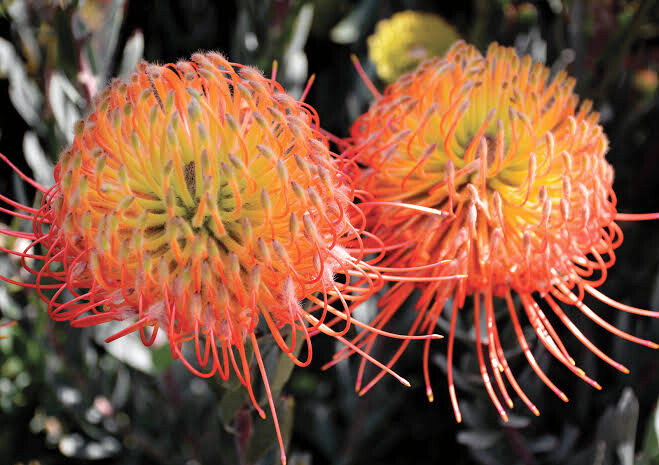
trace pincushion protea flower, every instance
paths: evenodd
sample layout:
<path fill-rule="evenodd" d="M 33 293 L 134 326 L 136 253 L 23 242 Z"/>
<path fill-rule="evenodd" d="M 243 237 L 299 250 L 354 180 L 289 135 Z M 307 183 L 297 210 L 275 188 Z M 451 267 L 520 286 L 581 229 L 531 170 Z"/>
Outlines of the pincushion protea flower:
<path fill-rule="evenodd" d="M 459 40 L 459 35 L 454 28 L 439 15 L 409 10 L 396 13 L 389 18 L 381 21 L 377 24 L 374 34 L 367 38 L 369 57 L 375 64 L 378 76 L 387 83 L 391 83 L 404 73 L 412 70 L 419 64 L 426 59 L 444 54 L 454 41 Z"/>
<path fill-rule="evenodd" d="M 400 78 L 375 99 L 370 109 L 354 123 L 345 157 L 361 165 L 357 186 L 365 191 L 363 207 L 370 206 L 368 229 L 393 249 L 383 263 L 401 268 L 454 260 L 433 269 L 431 275 L 464 275 L 466 279 L 443 282 L 398 282 L 380 300 L 381 311 L 372 324 L 382 328 L 416 288 L 421 292 L 411 333 L 431 333 L 447 302 L 452 301 L 448 347 L 448 384 L 456 418 L 461 419 L 454 387 L 452 368 L 456 315 L 464 309 L 466 296 L 473 297 L 473 314 L 478 362 L 485 387 L 502 418 L 508 419 L 500 395 L 509 407 L 513 405 L 503 378 L 535 414 L 539 413 L 512 375 L 500 342 L 494 310 L 495 297 L 504 299 L 521 348 L 537 376 L 566 402 L 567 398 L 540 369 L 530 351 L 513 297 L 516 293 L 528 320 L 546 350 L 578 376 L 599 390 L 600 386 L 577 367 L 545 313 L 548 307 L 575 337 L 606 362 L 626 373 L 626 368 L 603 353 L 574 324 L 560 306 L 561 302 L 575 307 L 600 326 L 618 336 L 656 349 L 655 342 L 639 339 L 612 326 L 582 301 L 586 293 L 619 310 L 657 318 L 659 313 L 630 307 L 609 298 L 596 289 L 604 282 L 624 236 L 615 220 L 651 219 L 658 215 L 625 215 L 616 212 L 616 198 L 612 189 L 613 169 L 605 159 L 608 143 L 590 101 L 580 101 L 573 91 L 575 81 L 562 71 L 550 79 L 548 69 L 527 56 L 520 59 L 512 49 L 492 44 L 484 57 L 473 47 L 459 41 L 442 57 L 424 62 L 417 70 Z M 424 372 L 429 400 L 433 400 L 428 375 L 428 340 L 424 352 Z M 354 341 L 369 350 L 374 336 L 364 334 Z M 389 363 L 392 367 L 405 347 L 405 342 Z M 482 334 L 480 321 L 486 321 L 486 331 Z M 361 391 L 367 391 L 380 375 Z"/>
<path fill-rule="evenodd" d="M 96 98 L 93 112 L 77 124 L 73 143 L 64 151 L 54 171 L 55 185 L 46 189 L 19 171 L 6 157 L 0 155 L 22 178 L 43 194 L 42 208 L 34 209 L 2 197 L 14 210 L 2 210 L 33 222 L 32 232 L 0 231 L 7 235 L 32 241 L 23 252 L 4 251 L 21 257 L 23 267 L 35 276 L 35 283 L 17 283 L 35 289 L 47 304 L 51 318 L 80 328 L 116 320 L 131 320 L 130 324 L 107 340 L 111 341 L 138 330 L 145 345 L 153 343 L 160 328 L 167 334 L 172 353 L 198 376 L 228 378 L 231 366 L 246 388 L 261 417 L 266 416 L 254 398 L 245 344 L 251 343 L 262 376 L 284 460 L 284 450 L 273 402 L 255 332 L 258 322 L 298 366 L 308 365 L 313 354 L 309 335 L 323 331 L 361 352 L 343 337 L 351 323 L 370 329 L 351 319 L 348 302 L 361 302 L 380 288 L 385 278 L 376 269 L 359 260 L 364 251 L 359 232 L 348 218 L 359 213 L 352 201 L 352 190 L 330 153 L 313 108 L 286 95 L 280 85 L 254 69 L 231 63 L 217 53 L 195 54 L 191 60 L 165 66 L 141 64 L 125 83 L 117 79 Z M 296 335 L 307 340 L 307 360 L 298 360 L 294 354 Z M 189 362 L 181 345 L 188 340 L 196 356 Z M 282 332 L 285 326 L 291 330 L 292 341 L 287 345 Z M 330 329 L 338 321 L 345 321 L 344 331 Z M 341 282 L 334 281 L 335 272 L 348 277 Z M 364 353 L 365 357 L 384 369 L 390 370 Z M 312 305 L 305 310 L 301 304 L 305 298 Z M 42 265 L 30 267 L 28 258 Z M 325 323 L 328 313 L 334 320 Z"/>

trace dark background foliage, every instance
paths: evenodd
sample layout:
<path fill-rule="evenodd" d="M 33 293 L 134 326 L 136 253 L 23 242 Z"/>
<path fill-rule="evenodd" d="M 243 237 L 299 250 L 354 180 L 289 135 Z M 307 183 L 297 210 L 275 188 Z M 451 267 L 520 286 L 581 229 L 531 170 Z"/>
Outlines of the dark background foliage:
<path fill-rule="evenodd" d="M 75 119 L 84 113 L 96 76 L 99 87 L 143 56 L 146 60 L 164 63 L 187 57 L 196 50 L 219 50 L 238 62 L 256 65 L 269 74 L 273 59 L 279 59 L 279 78 L 292 93 L 299 93 L 310 73 L 317 75 L 307 101 L 316 107 L 325 130 L 346 137 L 351 122 L 368 107 L 371 97 L 350 63 L 350 53 L 356 53 L 374 80 L 374 68 L 367 55 L 366 40 L 379 20 L 405 8 L 440 13 L 464 38 L 484 50 L 491 41 L 513 46 L 556 69 L 566 67 L 577 78 L 579 95 L 593 100 L 612 145 L 608 157 L 616 172 L 615 187 L 621 212 L 650 212 L 659 210 L 659 93 L 656 88 L 659 65 L 659 8 L 656 1 L 558 0 L 527 2 L 476 0 L 441 2 L 417 0 L 235 0 L 84 0 L 39 1 L 16 0 L 2 2 L 0 62 L 0 151 L 37 177 L 48 175 Z M 434 342 L 431 374 L 436 400 L 429 405 L 423 391 L 420 345 L 412 344 L 396 368 L 414 384 L 409 390 L 386 378 L 361 399 L 354 391 L 356 359 L 324 372 L 320 369 L 336 349 L 333 340 L 316 338 L 312 366 L 280 378 L 278 408 L 289 440 L 289 461 L 300 464 L 391 464 L 430 463 L 524 465 L 647 465 L 659 463 L 659 418 L 655 410 L 659 389 L 658 352 L 616 338 L 573 312 L 574 320 L 588 337 L 632 370 L 629 376 L 617 372 L 584 349 L 563 327 L 561 335 L 580 365 L 605 388 L 598 393 L 574 377 L 538 346 L 534 352 L 543 367 L 572 400 L 563 404 L 533 374 L 511 342 L 512 366 L 524 388 L 543 414 L 537 418 L 517 404 L 509 423 L 502 424 L 482 387 L 473 350 L 469 311 L 466 307 L 457 348 L 458 388 L 465 422 L 456 425 L 449 403 L 445 375 L 445 341 Z M 171 360 L 167 346 L 143 351 L 135 341 L 104 344 L 102 329 L 77 330 L 50 321 L 36 294 L 11 286 L 0 287 L 0 312 L 18 324 L 0 330 L 0 381 L 0 462 L 31 464 L 87 463 L 112 464 L 228 464 L 275 463 L 272 422 L 259 420 L 238 384 L 199 380 Z M 659 222 L 622 223 L 626 239 L 602 291 L 616 300 L 640 307 L 659 310 Z M 659 322 L 624 314 L 591 299 L 587 302 L 612 323 L 643 338 L 659 340 Z M 35 195 L 3 166 L 0 192 L 28 204 Z M 16 261 L 0 258 L 0 274 L 16 275 Z M 410 323 L 402 316 L 391 329 L 403 333 Z M 385 343 L 375 349 L 381 359 L 391 353 L 392 347 Z M 273 350 L 267 360 L 273 370 L 282 364 Z M 13 222 L 6 214 L 0 221 Z"/>

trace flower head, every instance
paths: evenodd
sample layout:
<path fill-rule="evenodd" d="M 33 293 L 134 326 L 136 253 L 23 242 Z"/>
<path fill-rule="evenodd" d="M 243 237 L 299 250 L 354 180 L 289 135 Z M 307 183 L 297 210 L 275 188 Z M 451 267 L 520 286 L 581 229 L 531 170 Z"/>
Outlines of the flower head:
<path fill-rule="evenodd" d="M 407 10 L 395 14 L 390 18 L 380 21 L 377 25 L 374 34 L 368 37 L 368 44 L 369 58 L 375 63 L 378 76 L 386 82 L 391 83 L 404 73 L 412 70 L 420 63 L 426 59 L 444 54 L 451 44 L 457 40 L 459 36 L 455 29 L 440 16 L 430 13 Z"/>
<path fill-rule="evenodd" d="M 656 317 L 658 313 L 629 307 L 608 298 L 595 289 L 605 281 L 623 237 L 615 219 L 647 219 L 657 215 L 633 217 L 617 214 L 615 194 L 612 189 L 613 169 L 604 157 L 609 144 L 590 101 L 580 101 L 573 91 L 575 81 L 562 71 L 551 79 L 549 69 L 527 57 L 519 58 L 513 49 L 492 44 L 484 57 L 473 47 L 459 41 L 443 58 L 433 58 L 392 84 L 352 126 L 350 147 L 343 155 L 362 164 L 357 185 L 369 194 L 364 205 L 373 207 L 368 227 L 391 251 L 383 264 L 406 267 L 449 262 L 431 269 L 434 276 L 465 276 L 448 282 L 399 282 L 379 301 L 383 311 L 376 324 L 385 325 L 401 303 L 417 288 L 422 294 L 416 305 L 418 315 L 411 332 L 431 332 L 446 303 L 452 298 L 451 328 L 448 345 L 448 373 L 450 392 L 457 419 L 461 419 L 452 379 L 452 359 L 457 311 L 462 311 L 467 296 L 473 297 L 477 353 L 484 385 L 503 419 L 508 418 L 499 396 L 512 408 L 503 376 L 532 411 L 538 412 L 517 383 L 509 367 L 500 342 L 494 312 L 494 298 L 504 299 L 521 348 L 536 374 L 565 401 L 567 397 L 547 377 L 535 361 L 524 335 L 513 296 L 517 295 L 528 320 L 546 349 L 578 376 L 599 389 L 599 385 L 578 368 L 545 313 L 547 307 L 585 345 L 603 360 L 623 371 L 628 370 L 592 344 L 562 310 L 561 302 L 576 307 L 588 318 L 618 336 L 657 349 L 657 344 L 627 334 L 602 319 L 582 301 L 585 292 L 620 310 Z M 428 349 L 426 345 L 424 365 L 428 396 L 433 399 L 428 380 Z M 481 335 L 481 319 L 487 322 L 486 334 Z"/>
<path fill-rule="evenodd" d="M 47 189 L 24 175 L 4 156 L 0 156 L 28 182 L 44 194 L 39 210 L 1 198 L 15 209 L 11 214 L 33 221 L 33 232 L 0 231 L 8 235 L 32 241 L 24 252 L 5 251 L 22 257 L 23 267 L 34 275 L 35 283 L 18 283 L 35 289 L 48 304 L 49 316 L 77 327 L 95 325 L 114 320 L 130 320 L 130 324 L 107 340 L 114 340 L 138 330 L 145 344 L 152 344 L 159 329 L 166 333 L 173 354 L 198 376 L 229 378 L 230 365 L 249 392 L 256 409 L 264 416 L 253 396 L 245 342 L 253 346 L 279 435 L 276 414 L 254 331 L 259 322 L 298 366 L 309 364 L 312 353 L 310 334 L 325 332 L 353 347 L 343 336 L 352 322 L 347 302 L 361 302 L 383 285 L 379 273 L 361 261 L 360 233 L 349 220 L 356 212 L 351 189 L 319 130 L 317 116 L 311 107 L 286 95 L 280 85 L 252 68 L 234 64 L 215 53 L 197 53 L 190 60 L 164 66 L 142 64 L 126 81 L 116 80 L 96 98 L 93 111 L 76 125 L 75 140 L 62 154 L 54 172 L 55 184 Z M 293 353 L 296 335 L 307 341 L 307 360 L 299 361 Z M 288 326 L 293 340 L 288 346 L 281 332 Z M 187 341 L 194 349 L 191 362 L 182 346 Z M 336 332 L 329 326 L 344 321 L 346 329 Z M 347 276 L 342 282 L 334 281 L 335 273 Z M 41 266 L 29 266 L 27 259 L 36 259 Z M 329 313 L 334 321 L 324 323 Z"/>

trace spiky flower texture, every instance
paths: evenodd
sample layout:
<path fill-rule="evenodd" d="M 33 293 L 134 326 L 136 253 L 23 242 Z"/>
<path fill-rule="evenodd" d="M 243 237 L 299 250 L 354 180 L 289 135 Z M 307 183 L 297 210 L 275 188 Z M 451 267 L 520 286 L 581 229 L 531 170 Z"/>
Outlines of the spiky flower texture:
<path fill-rule="evenodd" d="M 600 326 L 621 337 L 656 349 L 658 344 L 632 336 L 610 325 L 583 302 L 585 292 L 620 310 L 656 318 L 659 314 L 617 303 L 596 290 L 605 280 L 623 236 L 615 220 L 653 218 L 657 215 L 622 215 L 616 213 L 616 198 L 612 189 L 613 169 L 605 159 L 608 143 L 589 100 L 580 103 L 573 91 L 575 80 L 562 71 L 550 79 L 548 68 L 495 43 L 489 47 L 485 58 L 473 47 L 459 41 L 443 57 L 429 60 L 391 85 L 351 127 L 351 147 L 343 155 L 361 165 L 357 186 L 366 191 L 364 207 L 371 206 L 369 230 L 381 238 L 391 251 L 383 264 L 412 267 L 452 260 L 449 264 L 434 267 L 431 274 L 465 276 L 447 283 L 400 281 L 380 301 L 381 310 L 374 324 L 383 327 L 415 289 L 422 291 L 411 333 L 431 333 L 446 304 L 452 298 L 448 347 L 448 378 L 450 394 L 457 420 L 461 418 L 453 383 L 452 363 L 457 313 L 464 308 L 466 297 L 473 296 L 473 314 L 478 362 L 485 387 L 502 418 L 508 419 L 500 398 L 511 408 L 513 404 L 503 377 L 534 413 L 539 413 L 514 378 L 501 346 L 494 309 L 495 298 L 503 298 L 520 345 L 533 370 L 563 401 L 568 399 L 546 376 L 531 353 L 514 300 L 515 293 L 531 326 L 546 349 L 580 378 L 599 389 L 599 385 L 578 368 L 541 307 L 542 300 L 575 337 L 606 362 L 626 373 L 627 369 L 610 358 L 585 337 L 560 306 L 561 302 L 575 307 Z M 428 396 L 432 400 L 428 371 L 428 344 L 424 350 L 424 370 Z M 365 334 L 360 343 L 370 347 L 374 339 Z M 390 367 L 402 353 L 405 343 L 390 361 Z M 361 390 L 367 391 L 378 378 Z"/>
<path fill-rule="evenodd" d="M 360 260 L 359 234 L 348 218 L 355 214 L 351 189 L 319 130 L 317 116 L 311 107 L 286 95 L 280 85 L 252 68 L 233 64 L 217 53 L 195 54 L 191 60 L 165 66 L 142 64 L 126 81 L 116 80 L 95 99 L 93 112 L 77 124 L 73 143 L 64 151 L 54 171 L 55 185 L 47 189 L 24 175 L 5 156 L 0 156 L 43 195 L 42 207 L 37 210 L 2 197 L 14 210 L 2 210 L 33 222 L 33 232 L 0 231 L 7 235 L 32 241 L 24 252 L 3 251 L 21 256 L 23 267 L 34 275 L 35 283 L 17 283 L 35 289 L 47 303 L 51 318 L 79 327 L 124 320 L 131 322 L 108 342 L 138 330 L 145 345 L 153 343 L 159 329 L 166 332 L 173 355 L 199 376 L 229 378 L 230 366 L 246 387 L 261 417 L 266 416 L 254 398 L 245 344 L 251 343 L 262 376 L 285 462 L 283 443 L 254 329 L 260 323 L 297 365 L 307 365 L 313 356 L 309 333 L 324 332 L 350 345 L 343 337 L 352 322 L 347 304 L 365 299 L 382 286 L 382 275 Z M 307 358 L 303 362 L 294 355 L 296 333 L 307 341 Z M 327 313 L 346 324 L 342 331 L 331 330 L 332 322 L 324 323 Z M 191 362 L 182 346 L 185 341 L 194 348 Z M 289 326 L 292 340 L 287 343 L 281 330 Z M 342 282 L 334 281 L 335 273 L 349 277 Z M 310 305 L 304 309 L 300 303 L 306 299 Z"/>

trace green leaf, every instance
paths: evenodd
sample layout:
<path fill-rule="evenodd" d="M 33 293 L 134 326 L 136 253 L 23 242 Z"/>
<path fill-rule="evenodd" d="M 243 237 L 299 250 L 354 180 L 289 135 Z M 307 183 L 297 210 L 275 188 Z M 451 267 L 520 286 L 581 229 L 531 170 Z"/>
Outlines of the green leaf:
<path fill-rule="evenodd" d="M 44 127 L 41 119 L 41 112 L 43 101 L 43 96 L 39 89 L 32 80 L 28 78 L 24 65 L 15 50 L 12 44 L 4 39 L 0 37 L 0 77 L 7 77 L 9 81 L 9 97 L 14 107 L 21 116 L 29 125 L 40 129 Z"/>
<path fill-rule="evenodd" d="M 65 136 L 68 143 L 72 142 L 74 138 L 74 124 L 80 119 L 81 115 L 80 108 L 84 108 L 85 102 L 75 88 L 63 73 L 56 71 L 50 76 L 48 87 L 48 100 L 58 127 Z"/>
<path fill-rule="evenodd" d="M 153 366 L 156 372 L 161 373 L 168 369 L 172 364 L 174 360 L 171 355 L 170 345 L 166 344 L 156 348 L 151 349 L 151 357 Z"/>
<path fill-rule="evenodd" d="M 616 407 L 618 430 L 618 442 L 616 450 L 619 460 L 622 465 L 633 465 L 634 461 L 635 440 L 639 413 L 639 403 L 632 389 L 628 387 L 623 390 L 622 395 Z"/>
<path fill-rule="evenodd" d="M 379 5 L 378 0 L 362 0 L 351 12 L 351 13 L 334 26 L 330 32 L 330 37 L 333 42 L 340 44 L 350 44 L 356 42 L 363 33 L 363 31 L 369 30 L 377 16 L 375 13 Z"/>
<path fill-rule="evenodd" d="M 104 19 L 101 21 L 93 21 L 94 15 L 87 17 L 85 15 L 78 13 L 79 18 L 79 23 L 82 23 L 81 31 L 87 29 L 91 36 L 85 51 L 93 72 L 100 82 L 105 82 L 109 75 L 111 70 L 112 59 L 116 50 L 122 23 L 123 23 L 126 0 L 111 0 L 111 1 L 88 7 L 95 9 L 97 14 Z"/>
<path fill-rule="evenodd" d="M 264 421 L 255 421 L 253 431 L 248 442 L 245 453 L 245 463 L 257 463 L 273 446 L 278 447 L 275 427 L 272 417 L 268 416 Z M 275 408 L 277 412 L 283 440 L 284 444 L 288 444 L 293 424 L 294 412 L 294 399 L 291 397 L 284 397 L 275 400 Z"/>
<path fill-rule="evenodd" d="M 312 457 L 310 453 L 293 453 L 288 459 L 288 465 L 312 465 Z"/>
<path fill-rule="evenodd" d="M 135 70 L 136 64 L 143 58 L 144 44 L 144 38 L 142 32 L 138 30 L 127 41 L 123 51 L 123 54 L 119 70 L 120 77 L 127 78 L 129 74 Z"/>
<path fill-rule="evenodd" d="M 638 465 L 648 465 L 656 463 L 659 463 L 659 399 L 653 413 L 649 419 L 641 453 L 639 458 Z"/>
<path fill-rule="evenodd" d="M 77 68 L 78 58 L 76 52 L 77 48 L 71 25 L 71 16 L 69 11 L 58 8 L 54 10 L 54 16 L 52 24 L 57 42 L 57 68 L 66 75 L 71 76 L 75 76 L 78 70 Z"/>
<path fill-rule="evenodd" d="M 634 465 L 634 459 L 635 439 L 638 419 L 639 407 L 638 400 L 630 387 L 626 387 L 623 391 L 621 396 L 616 406 L 607 408 L 598 421 L 596 433 L 598 443 L 603 444 L 604 449 L 602 451 L 607 460 L 613 460 L 614 452 L 618 459 L 616 462 L 622 465 Z"/>
<path fill-rule="evenodd" d="M 306 80 L 308 73 L 308 61 L 304 51 L 304 47 L 307 41 L 311 27 L 314 9 L 312 4 L 306 3 L 300 10 L 296 17 L 291 31 L 291 35 L 283 55 L 282 70 L 287 81 L 296 86 L 300 85 Z"/>
<path fill-rule="evenodd" d="M 53 182 L 53 175 L 54 167 L 53 163 L 49 160 L 40 144 L 39 139 L 33 131 L 27 131 L 24 136 L 23 141 L 23 150 L 26 161 L 32 170 L 35 180 L 39 183 L 45 186 L 50 186 Z"/>
<path fill-rule="evenodd" d="M 273 396 L 278 394 L 283 388 L 290 377 L 295 366 L 293 362 L 285 352 L 281 351 L 275 371 L 274 375 L 270 379 L 270 385 Z M 297 359 L 305 342 L 304 334 L 299 330 L 296 336 L 296 345 L 293 351 L 293 354 Z M 291 343 L 290 336 L 286 343 Z"/>
<path fill-rule="evenodd" d="M 22 361 L 19 357 L 15 356 L 9 356 L 0 367 L 0 373 L 3 377 L 10 378 L 14 378 L 20 373 L 24 370 L 24 365 Z"/>
<path fill-rule="evenodd" d="M 244 405 L 248 397 L 248 393 L 247 389 L 243 387 L 242 389 L 226 390 L 220 402 L 220 418 L 226 430 L 229 430 L 233 423 L 234 418 L 239 409 Z"/>
<path fill-rule="evenodd" d="M 501 434 L 499 431 L 485 430 L 471 430 L 467 431 L 462 431 L 457 434 L 456 438 L 457 442 L 470 448 L 478 450 L 481 449 L 486 449 L 493 446 L 501 438 Z"/>

